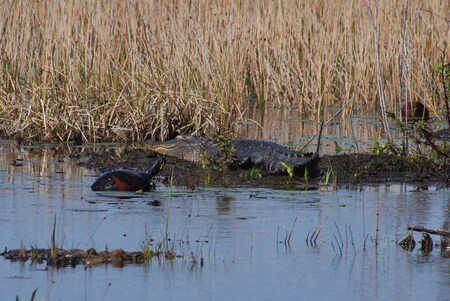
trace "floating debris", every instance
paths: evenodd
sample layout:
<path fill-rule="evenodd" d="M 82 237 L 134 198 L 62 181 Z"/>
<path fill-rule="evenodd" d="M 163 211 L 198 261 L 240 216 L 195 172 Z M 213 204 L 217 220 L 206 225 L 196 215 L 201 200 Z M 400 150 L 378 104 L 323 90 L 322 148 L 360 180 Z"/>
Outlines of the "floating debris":
<path fill-rule="evenodd" d="M 30 260 L 39 264 L 45 263 L 49 266 L 60 268 L 71 266 L 74 267 L 80 264 L 87 266 L 93 266 L 107 264 L 111 264 L 117 267 L 122 267 L 126 264 L 143 264 L 147 263 L 155 256 L 159 257 L 163 256 L 167 259 L 171 259 L 176 257 L 172 251 L 164 252 L 154 252 L 150 250 L 146 250 L 145 252 L 138 251 L 128 252 L 121 249 L 117 249 L 110 251 L 106 250 L 98 253 L 93 247 L 85 251 L 78 249 L 71 249 L 67 250 L 63 249 L 43 249 L 34 248 L 27 250 L 23 248 L 19 249 L 7 250 L 5 247 L 5 251 L 0 255 L 11 261 L 19 261 L 24 262 Z"/>
<path fill-rule="evenodd" d="M 408 233 L 409 234 L 404 234 L 398 241 L 399 246 L 403 248 L 404 250 L 411 251 L 415 248 L 416 243 L 413 235 Z"/>
<path fill-rule="evenodd" d="M 433 249 L 433 241 L 431 237 L 428 233 L 423 233 L 422 236 L 421 245 L 421 249 L 424 254 L 428 255 Z"/>
<path fill-rule="evenodd" d="M 152 200 L 154 201 L 149 201 L 148 200 L 147 205 L 151 206 L 158 207 L 162 205 L 162 202 L 158 200 Z"/>

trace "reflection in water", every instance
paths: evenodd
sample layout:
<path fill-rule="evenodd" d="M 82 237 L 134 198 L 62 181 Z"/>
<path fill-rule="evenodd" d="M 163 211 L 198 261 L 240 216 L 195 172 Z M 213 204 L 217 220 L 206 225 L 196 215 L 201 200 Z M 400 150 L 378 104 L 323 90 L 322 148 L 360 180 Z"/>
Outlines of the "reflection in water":
<path fill-rule="evenodd" d="M 335 154 L 337 148 L 346 153 L 353 153 L 370 152 L 374 145 L 374 140 L 384 144 L 386 139 L 381 139 L 383 136 L 383 128 L 379 116 L 358 116 L 354 115 L 344 119 L 340 113 L 333 117 L 341 108 L 339 107 L 329 107 L 325 113 L 319 118 L 312 120 L 304 119 L 304 108 L 290 106 L 268 107 L 263 109 L 255 107 L 250 109 L 247 115 L 250 121 L 241 124 L 240 131 L 240 136 L 256 139 L 268 139 L 281 144 L 288 144 L 291 146 L 301 148 L 315 136 L 319 132 L 321 121 L 330 121 L 324 128 L 322 134 L 320 152 L 322 154 Z M 391 127 L 393 138 L 401 145 L 402 134 L 393 121 Z M 306 150 L 311 152 L 316 150 L 317 146 L 317 136 L 308 146 Z M 435 121 L 435 123 L 428 122 L 433 128 L 445 126 L 444 123 Z"/>
<path fill-rule="evenodd" d="M 230 196 L 225 196 L 221 195 L 223 196 L 217 196 L 216 202 L 217 204 L 217 212 L 219 215 L 222 214 L 228 214 L 231 212 L 232 206 L 231 206 L 234 201 L 236 200 L 234 197 Z"/>
<path fill-rule="evenodd" d="M 309 120 L 303 119 L 304 114 L 300 108 L 288 106 L 286 107 L 280 107 L 266 108 L 262 110 L 255 108 L 251 108 L 248 115 L 250 121 L 241 125 L 242 131 L 240 134 L 245 137 L 257 139 L 269 139 L 281 144 L 288 144 L 298 147 L 302 147 L 319 132 L 320 126 L 322 120 Z M 323 128 L 320 153 L 335 154 L 335 142 L 347 153 L 361 152 L 373 147 L 373 140 L 379 140 L 382 129 L 382 125 L 379 120 L 378 116 L 371 117 L 365 116 L 354 116 L 343 120 L 339 114 L 331 120 L 331 117 L 341 108 L 334 108 L 330 107 L 328 112 L 324 112 L 323 121 L 332 120 Z M 317 147 L 317 139 L 314 139 L 309 145 L 307 151 L 315 151 Z M 400 135 L 398 132 L 393 135 L 399 139 Z"/>
<path fill-rule="evenodd" d="M 92 192 L 89 188 L 93 181 L 93 172 L 79 167 L 67 156 L 55 156 L 55 150 L 36 149 L 20 151 L 4 147 L 0 151 L 0 226 L 1 248 L 38 247 L 47 248 L 50 244 L 54 218 L 57 217 L 57 243 L 66 248 L 82 248 L 139 250 L 146 239 L 153 239 L 152 249 L 168 237 L 178 257 L 172 260 L 155 259 L 147 266 L 131 265 L 119 268 L 108 265 L 86 269 L 82 267 L 45 271 L 45 266 L 37 265 L 31 268 L 30 263 L 11 263 L 0 259 L 0 289 L 3 298 L 9 300 L 20 294 L 21 299 L 28 299 L 34 289 L 39 288 L 36 299 L 55 300 L 61 299 L 92 300 L 193 299 L 238 300 L 374 300 L 420 299 L 435 300 L 450 294 L 448 260 L 436 249 L 426 256 L 416 248 L 411 252 L 404 251 L 394 243 L 400 234 L 406 233 L 408 224 L 418 224 L 433 228 L 448 227 L 449 219 L 450 196 L 446 190 L 412 191 L 405 185 L 392 185 L 333 191 L 290 191 L 259 188 L 205 188 L 194 190 L 160 186 L 153 192 L 137 198 L 120 200 Z M 305 243 L 305 239 L 320 224 L 322 228 L 315 247 Z M 286 234 L 291 234 L 290 245 L 281 243 L 277 233 Z M 12 162 L 20 156 L 23 160 L 23 166 L 12 166 Z M 200 266 L 193 258 L 204 258 L 204 265 Z M 148 205 L 159 199 L 161 207 Z"/>
<path fill-rule="evenodd" d="M 445 230 L 450 231 L 450 195 L 446 195 L 444 201 L 444 203 L 442 208 L 442 212 L 443 228 Z M 443 255 L 450 258 L 450 238 L 448 237 L 441 237 L 441 241 L 443 248 L 444 255 L 443 253 Z"/>

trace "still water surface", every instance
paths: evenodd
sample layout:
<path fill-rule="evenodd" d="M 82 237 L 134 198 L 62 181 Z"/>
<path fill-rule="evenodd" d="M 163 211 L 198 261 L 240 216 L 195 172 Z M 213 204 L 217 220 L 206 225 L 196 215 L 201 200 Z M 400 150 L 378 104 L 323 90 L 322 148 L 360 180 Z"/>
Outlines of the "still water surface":
<path fill-rule="evenodd" d="M 0 151 L 0 248 L 50 247 L 55 214 L 57 221 L 57 242 L 65 248 L 123 249 L 128 251 L 141 250 L 142 242 L 151 237 L 156 245 L 168 236 L 176 254 L 184 257 L 171 260 L 154 258 L 148 266 L 130 265 L 120 268 L 109 265 L 85 268 L 81 265 L 74 268 L 48 269 L 43 265 L 13 262 L 0 258 L 0 300 L 14 300 L 17 294 L 21 300 L 29 300 L 33 291 L 38 288 L 35 300 L 401 300 L 450 300 L 450 259 L 443 257 L 437 248 L 427 257 L 417 248 L 409 253 L 398 247 L 395 242 L 411 223 L 440 229 L 450 216 L 450 192 L 444 189 L 416 192 L 410 187 L 398 184 L 378 187 L 365 186 L 354 189 L 307 191 L 292 191 L 257 188 L 202 188 L 191 190 L 159 184 L 155 192 L 123 199 L 92 192 L 89 187 L 99 173 L 79 167 L 68 156 L 54 155 L 52 149 L 26 149 L 18 152 L 5 143 Z M 306 243 L 307 236 L 317 227 L 322 228 L 315 245 Z M 11 166 L 15 158 L 23 158 L 22 166 Z M 157 208 L 148 204 L 156 199 L 163 204 Z M 290 233 L 290 244 L 283 242 Z M 203 258 L 203 265 L 193 259 Z M 416 240 L 420 240 L 420 235 L 415 233 Z"/>

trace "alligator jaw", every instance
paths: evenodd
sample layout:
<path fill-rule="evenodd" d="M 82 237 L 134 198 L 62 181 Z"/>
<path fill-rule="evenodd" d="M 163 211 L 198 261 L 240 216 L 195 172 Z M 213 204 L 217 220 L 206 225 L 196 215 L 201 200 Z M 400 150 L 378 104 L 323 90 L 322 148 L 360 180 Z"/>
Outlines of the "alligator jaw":
<path fill-rule="evenodd" d="M 201 162 L 205 155 L 211 152 L 212 141 L 206 138 L 201 137 L 187 136 L 177 136 L 175 139 L 164 141 L 147 140 L 145 143 L 148 149 L 159 154 L 173 157 L 189 161 L 196 162 Z"/>
<path fill-rule="evenodd" d="M 178 153 L 177 152 L 177 147 L 181 147 L 180 146 L 184 148 L 184 146 L 182 146 L 181 141 L 174 143 L 175 142 L 165 141 L 160 142 L 152 140 L 154 141 L 146 141 L 147 147 L 148 148 L 153 151 L 160 154 L 167 155 L 175 156 L 174 154 Z"/>
<path fill-rule="evenodd" d="M 150 142 L 146 142 L 147 146 L 148 149 L 159 154 L 164 155 L 175 157 L 180 159 L 189 160 L 187 157 L 189 156 L 188 148 L 187 146 L 182 144 L 181 141 L 176 143 L 164 142 L 152 141 Z"/>

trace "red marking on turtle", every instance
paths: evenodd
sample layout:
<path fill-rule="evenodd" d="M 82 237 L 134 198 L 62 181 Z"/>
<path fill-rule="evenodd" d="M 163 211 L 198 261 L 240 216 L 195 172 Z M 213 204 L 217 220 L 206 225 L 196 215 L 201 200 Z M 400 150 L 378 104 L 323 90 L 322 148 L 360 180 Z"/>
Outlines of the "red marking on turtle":
<path fill-rule="evenodd" d="M 117 177 L 116 176 L 112 176 L 113 179 L 118 191 L 130 191 L 130 186 L 128 184 Z"/>

